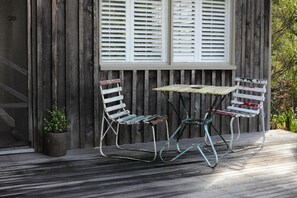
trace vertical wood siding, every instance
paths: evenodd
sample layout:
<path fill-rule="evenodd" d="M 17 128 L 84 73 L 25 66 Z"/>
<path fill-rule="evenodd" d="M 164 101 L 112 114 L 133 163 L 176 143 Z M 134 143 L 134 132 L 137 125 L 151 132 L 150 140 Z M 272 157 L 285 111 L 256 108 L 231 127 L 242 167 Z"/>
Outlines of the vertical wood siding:
<path fill-rule="evenodd" d="M 268 79 L 271 83 L 270 75 L 271 77 L 270 52 L 270 36 L 271 30 L 270 30 L 271 0 L 236 0 L 236 12 L 235 17 L 236 21 L 235 24 L 236 28 L 235 37 L 235 63 L 237 67 L 236 76 L 242 76 L 250 78 Z M 245 120 L 244 119 L 241 125 L 241 131 L 259 131 L 260 124 L 260 120 L 256 118 L 253 119 Z M 267 99 L 265 104 L 266 110 L 266 129 L 270 127 L 269 123 L 270 117 L 270 85 L 268 85 Z M 253 124 L 256 120 L 257 125 Z"/>
<path fill-rule="evenodd" d="M 270 78 L 269 48 L 270 28 L 270 0 L 236 0 L 235 33 L 236 37 L 235 46 L 235 63 L 237 67 L 237 71 L 223 70 L 142 70 L 120 71 L 100 71 L 98 61 L 98 46 L 93 44 L 98 44 L 98 25 L 94 19 L 98 19 L 97 7 L 99 3 L 95 0 L 73 0 L 69 1 L 63 0 L 28 0 L 31 4 L 30 15 L 32 27 L 31 55 L 32 73 L 32 110 L 34 138 L 34 146 L 38 151 L 42 150 L 42 121 L 47 109 L 56 103 L 61 106 L 65 106 L 69 121 L 69 127 L 71 143 L 68 147 L 75 148 L 93 147 L 98 145 L 102 114 L 102 106 L 97 88 L 99 80 L 115 78 L 122 78 L 125 98 L 128 109 L 137 114 L 168 114 L 171 132 L 178 126 L 178 119 L 163 95 L 152 90 L 155 87 L 176 83 L 219 85 L 232 85 L 235 76 L 242 76 L 256 78 Z M 140 126 L 131 127 L 122 125 L 120 137 L 121 143 L 147 142 L 152 140 L 152 136 L 148 133 L 141 133 L 151 128 Z M 200 117 L 209 107 L 213 98 L 209 96 L 192 95 L 188 94 L 185 98 L 191 116 Z M 190 127 L 184 133 L 183 138 L 203 136 L 203 130 L 195 127 Z M 229 133 L 228 119 L 217 118 L 214 125 L 224 133 Z M 157 140 L 165 139 L 164 125 L 157 126 Z M 249 121 L 243 121 L 242 126 L 243 131 L 255 131 L 259 128 L 249 125 Z M 169 94 L 168 96 L 178 108 L 179 113 L 183 111 L 175 94 Z M 110 134 L 105 144 L 109 145 L 115 143 Z"/>

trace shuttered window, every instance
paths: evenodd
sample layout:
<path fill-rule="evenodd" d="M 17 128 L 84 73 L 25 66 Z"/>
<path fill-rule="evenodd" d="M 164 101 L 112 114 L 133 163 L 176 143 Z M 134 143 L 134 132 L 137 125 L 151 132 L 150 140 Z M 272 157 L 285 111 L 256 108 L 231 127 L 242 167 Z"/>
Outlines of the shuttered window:
<path fill-rule="evenodd" d="M 127 49 L 128 40 L 126 39 L 127 33 L 127 25 L 126 27 L 127 19 L 127 11 L 128 7 L 126 5 L 126 0 L 113 0 L 111 1 L 107 0 L 103 0 L 101 3 L 101 58 L 103 62 L 108 61 L 118 62 L 122 62 L 127 60 Z"/>
<path fill-rule="evenodd" d="M 201 13 L 202 11 L 201 38 L 201 61 L 226 62 L 229 58 L 229 52 L 228 54 L 229 46 L 229 40 L 228 35 L 230 34 L 229 30 L 229 26 L 230 22 L 229 22 L 228 18 L 230 11 L 228 7 L 227 1 L 223 0 L 202 0 L 202 6 Z"/>
<path fill-rule="evenodd" d="M 165 43 L 166 35 L 165 18 L 166 16 L 164 0 L 131 0 L 127 1 L 119 0 L 101 0 L 101 60 L 104 62 L 165 62 L 166 55 L 165 51 L 166 47 L 166 41 Z"/>
<path fill-rule="evenodd" d="M 164 54 L 165 46 L 165 37 L 166 33 L 164 16 L 165 10 L 162 0 L 150 0 L 152 1 L 144 0 L 135 0 L 134 5 L 134 30 L 132 34 L 134 34 L 133 40 L 134 42 L 134 50 L 134 61 L 138 62 L 139 61 L 156 61 L 161 62 L 165 61 L 165 52 Z"/>
<path fill-rule="evenodd" d="M 229 31 L 229 15 L 230 17 L 229 1 L 225 0 L 174 0 L 173 3 L 173 59 L 174 62 L 228 62 L 229 58 L 229 37 L 228 39 Z"/>
<path fill-rule="evenodd" d="M 153 62 L 160 63 L 205 62 L 218 62 L 229 63 L 230 39 L 230 18 L 231 14 L 230 4 L 230 0 L 128 0 L 100 0 L 100 61 L 104 63 L 114 62 L 121 63 Z"/>
<path fill-rule="evenodd" d="M 198 44 L 198 33 L 197 29 L 199 28 L 197 24 L 199 23 L 199 17 L 198 6 L 197 1 L 193 0 L 174 0 L 173 3 L 173 62 L 194 62 L 198 60 L 197 55 L 198 55 L 197 51 L 199 47 Z"/>

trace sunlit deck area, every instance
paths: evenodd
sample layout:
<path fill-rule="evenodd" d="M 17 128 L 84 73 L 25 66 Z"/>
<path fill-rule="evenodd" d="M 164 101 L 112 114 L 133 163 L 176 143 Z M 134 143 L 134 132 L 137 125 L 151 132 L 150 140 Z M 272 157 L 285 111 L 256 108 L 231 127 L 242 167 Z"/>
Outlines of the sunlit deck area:
<path fill-rule="evenodd" d="M 68 151 L 66 156 L 57 158 L 49 157 L 39 153 L 31 153 L 4 155 L 0 156 L 0 197 L 88 197 L 221 197 L 297 197 L 297 134 L 284 131 L 269 131 L 266 135 L 267 139 L 263 149 L 246 149 L 233 153 L 224 156 L 225 148 L 218 149 L 220 158 L 218 166 L 213 169 L 208 167 L 198 152 L 190 152 L 174 162 L 164 163 L 159 159 L 151 163 L 114 159 L 101 157 L 98 149 L 78 149 Z M 241 140 L 234 145 L 236 149 L 260 142 L 261 133 L 242 134 Z M 109 153 L 115 152 L 114 147 L 106 147 Z M 185 141 L 199 141 L 198 139 L 182 140 Z"/>

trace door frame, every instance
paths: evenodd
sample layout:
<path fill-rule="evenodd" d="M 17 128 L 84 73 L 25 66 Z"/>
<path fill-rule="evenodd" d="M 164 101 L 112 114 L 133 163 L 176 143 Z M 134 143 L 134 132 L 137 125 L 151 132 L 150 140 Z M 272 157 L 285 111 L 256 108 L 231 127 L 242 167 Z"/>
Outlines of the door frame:
<path fill-rule="evenodd" d="M 32 93 L 33 87 L 33 81 L 32 62 L 32 58 L 33 60 L 32 53 L 32 7 L 31 0 L 27 0 L 27 47 L 27 57 L 28 77 L 28 122 L 29 144 L 30 142 L 29 146 L 33 148 L 35 147 L 34 135 L 33 118 L 33 97 Z"/>

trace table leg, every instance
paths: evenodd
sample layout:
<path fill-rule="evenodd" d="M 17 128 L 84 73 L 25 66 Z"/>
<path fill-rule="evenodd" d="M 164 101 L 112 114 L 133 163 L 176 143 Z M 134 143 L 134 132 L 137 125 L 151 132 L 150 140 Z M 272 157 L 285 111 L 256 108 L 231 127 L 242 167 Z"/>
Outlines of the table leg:
<path fill-rule="evenodd" d="M 185 121 L 182 122 L 171 136 L 169 140 L 167 141 L 166 142 L 160 150 L 159 156 L 160 154 L 160 159 L 164 162 L 173 161 L 177 159 L 181 156 L 183 155 L 190 150 L 196 147 L 201 154 L 206 162 L 208 166 L 214 168 L 218 163 L 218 156 L 214 146 L 208 130 L 208 126 L 211 122 L 211 119 L 210 119 L 203 122 L 203 126 L 205 131 L 206 137 L 207 137 L 211 147 L 212 151 L 212 153 L 210 154 L 214 155 L 214 160 L 210 160 L 210 157 L 207 156 L 200 145 L 201 144 L 193 144 L 186 148 L 185 150 L 181 151 L 178 141 L 180 139 L 176 139 L 176 143 L 177 149 L 179 153 L 172 158 L 168 160 L 165 160 L 163 156 L 165 148 L 168 148 L 168 146 L 173 139 L 188 125 L 189 125 L 189 123 L 185 123 Z M 213 161 L 215 162 L 210 162 Z"/>
<path fill-rule="evenodd" d="M 212 120 L 213 116 L 214 118 L 215 113 L 221 105 L 224 100 L 226 96 L 224 95 L 219 101 L 218 98 L 220 96 L 216 96 L 215 100 L 212 105 L 208 112 L 205 115 L 204 119 L 208 119 Z M 222 135 L 215 127 L 211 121 L 210 124 L 210 125 L 220 137 L 226 145 L 227 146 L 227 150 L 231 150 L 232 151 L 229 146 L 229 145 Z M 207 141 L 208 138 L 205 135 L 205 143 L 208 145 L 210 145 Z"/>
<path fill-rule="evenodd" d="M 204 125 L 205 134 L 206 134 L 208 140 L 214 155 L 215 160 L 213 161 L 215 162 L 211 163 L 203 151 L 199 146 L 199 144 L 197 147 L 200 152 L 204 158 L 209 167 L 214 168 L 218 163 L 218 156 L 214 146 L 208 130 L 208 123 L 210 122 L 206 122 Z"/>
<path fill-rule="evenodd" d="M 161 148 L 159 154 L 160 155 L 160 159 L 164 162 L 173 161 L 177 159 L 184 154 L 190 150 L 194 148 L 198 150 L 201 154 L 206 162 L 208 166 L 214 168 L 218 163 L 218 156 L 214 146 L 210 135 L 208 129 L 210 123 L 211 125 L 212 117 L 213 117 L 212 110 L 214 108 L 217 110 L 220 105 L 224 99 L 225 97 L 218 101 L 218 97 L 216 97 L 211 107 L 206 115 L 204 119 L 197 122 L 197 120 L 193 120 L 190 118 L 186 108 L 185 102 L 181 93 L 180 92 L 179 96 L 181 102 L 185 113 L 185 119 L 182 119 L 180 113 L 179 115 L 177 110 L 169 99 L 165 94 L 163 94 L 166 98 L 170 105 L 173 109 L 181 121 L 181 123 L 174 132 L 166 143 Z M 192 144 L 184 150 L 181 150 L 179 143 L 181 136 L 187 125 L 192 125 L 194 124 L 202 127 L 204 127 L 205 133 L 212 151 L 210 152 L 213 156 L 215 160 L 210 160 L 210 157 L 206 155 L 202 148 L 204 148 L 199 144 Z M 165 148 L 169 148 L 170 143 L 175 137 L 176 139 L 176 146 L 177 150 L 179 153 L 172 158 L 168 160 L 165 160 L 163 156 Z"/>
<path fill-rule="evenodd" d="M 169 149 L 170 142 L 171 142 L 180 131 L 180 129 L 184 127 L 183 125 L 184 125 L 183 121 L 177 128 L 174 133 L 170 136 L 169 140 L 165 141 L 167 142 L 162 146 L 164 147 L 161 147 L 159 154 L 160 158 L 163 162 L 174 161 L 175 159 L 176 158 L 172 158 L 171 160 L 165 160 L 163 157 L 163 152 L 166 147 Z"/>

